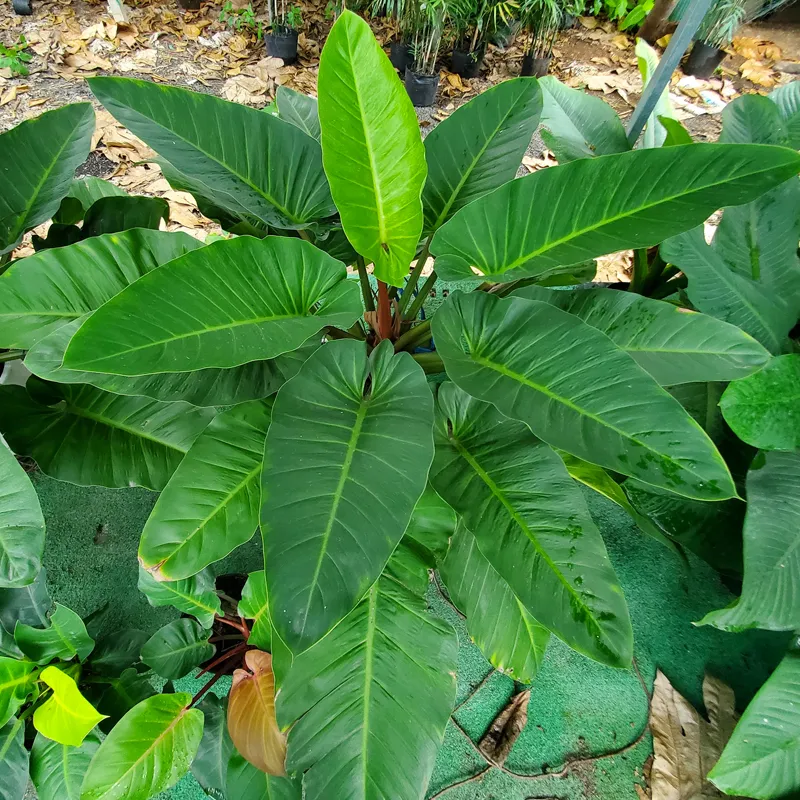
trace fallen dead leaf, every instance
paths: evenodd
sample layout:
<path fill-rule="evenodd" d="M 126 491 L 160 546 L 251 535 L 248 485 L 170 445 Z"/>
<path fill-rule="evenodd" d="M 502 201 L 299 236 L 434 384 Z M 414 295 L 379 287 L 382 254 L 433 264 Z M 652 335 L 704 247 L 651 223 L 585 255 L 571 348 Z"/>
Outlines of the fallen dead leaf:
<path fill-rule="evenodd" d="M 764 63 L 750 58 L 741 65 L 740 70 L 742 77 L 759 86 L 770 88 L 774 86 L 777 82 L 777 77 L 774 71 Z"/>
<path fill-rule="evenodd" d="M 519 736 L 527 723 L 527 712 L 530 695 L 530 690 L 526 690 L 513 697 L 509 704 L 498 715 L 480 741 L 478 747 L 482 754 L 494 765 L 502 766 L 505 762 Z"/>
<path fill-rule="evenodd" d="M 592 30 L 598 27 L 599 21 L 596 17 L 580 16 L 578 19 L 581 25 L 588 30 Z"/>

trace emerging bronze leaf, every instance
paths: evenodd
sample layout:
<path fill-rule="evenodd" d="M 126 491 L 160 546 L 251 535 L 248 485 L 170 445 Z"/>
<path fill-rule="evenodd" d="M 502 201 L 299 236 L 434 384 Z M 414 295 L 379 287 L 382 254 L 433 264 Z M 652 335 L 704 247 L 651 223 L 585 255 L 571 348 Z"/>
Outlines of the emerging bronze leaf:
<path fill-rule="evenodd" d="M 246 668 L 234 671 L 228 706 L 228 729 L 235 747 L 245 759 L 260 770 L 270 775 L 281 776 L 286 775 L 284 766 L 286 749 L 285 737 L 278 728 L 275 713 L 275 689 L 271 654 L 257 650 L 249 650 L 245 655 Z"/>

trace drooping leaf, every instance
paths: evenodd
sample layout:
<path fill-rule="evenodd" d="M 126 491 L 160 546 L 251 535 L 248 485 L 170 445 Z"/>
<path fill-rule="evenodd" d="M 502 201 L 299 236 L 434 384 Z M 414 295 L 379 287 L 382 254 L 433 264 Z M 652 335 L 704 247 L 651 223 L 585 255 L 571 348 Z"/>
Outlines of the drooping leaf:
<path fill-rule="evenodd" d="M 98 640 L 91 656 L 91 665 L 92 671 L 100 675 L 118 677 L 127 669 L 138 663 L 140 658 L 141 648 L 150 637 L 143 631 L 136 629 L 124 629 L 107 634 Z"/>
<path fill-rule="evenodd" d="M 96 733 L 89 733 L 79 747 L 60 744 L 47 738 L 40 733 L 35 738 L 30 754 L 30 777 L 36 789 L 39 800 L 80 800 L 81 785 L 90 762 L 101 743 Z"/>
<path fill-rule="evenodd" d="M 333 215 L 335 211 L 322 164 L 319 144 L 288 123 L 270 114 L 206 94 L 140 80 L 105 77 L 90 80 L 90 88 L 102 105 L 123 124 L 181 172 L 210 186 L 214 202 L 233 215 L 250 214 L 268 225 L 287 229 L 307 227 L 308 223 Z"/>
<path fill-rule="evenodd" d="M 94 113 L 89 102 L 68 105 L 23 122 L 0 136 L 0 159 L 3 190 L 0 200 L 0 256 L 10 251 L 19 243 L 25 232 L 50 219 L 58 210 L 61 200 L 68 192 L 75 170 L 88 157 L 94 124 Z"/>
<path fill-rule="evenodd" d="M 424 795 L 454 700 L 457 641 L 453 628 L 427 613 L 424 594 L 428 584 L 427 566 L 401 544 L 384 574 L 352 612 L 321 641 L 295 658 L 278 694 L 276 703 L 279 725 L 288 731 L 287 772 L 304 772 L 304 797 L 309 800 L 345 797 L 351 800 L 385 797 L 395 800 L 417 800 Z M 406 562 L 398 573 L 393 570 L 398 561 Z M 398 574 L 411 579 L 404 585 Z"/>
<path fill-rule="evenodd" d="M 136 485 L 157 490 L 162 489 L 192 444 L 214 416 L 214 409 L 194 407 L 184 403 L 165 403 L 141 397 L 128 397 L 107 393 L 90 386 L 64 385 L 57 388 L 64 400 L 56 405 L 43 405 L 33 400 L 22 386 L 0 386 L 0 429 L 14 452 L 34 458 L 42 471 L 56 479 L 78 484 L 118 488 Z"/>
<path fill-rule="evenodd" d="M 763 366 L 769 358 L 769 353 L 756 341 L 739 329 L 710 316 L 695 313 L 668 303 L 631 293 L 599 288 L 552 291 L 529 285 L 514 292 L 514 296 L 546 302 L 572 314 L 606 334 L 617 346 L 627 352 L 663 386 L 700 381 L 726 381 L 746 377 Z"/>
<path fill-rule="evenodd" d="M 214 590 L 214 578 L 210 570 L 204 570 L 187 579 L 175 581 L 158 581 L 149 572 L 140 568 L 139 572 L 138 589 L 145 594 L 151 606 L 158 607 L 170 605 L 182 612 L 194 616 L 205 629 L 211 627 L 215 615 L 222 613 L 220 600 Z"/>
<path fill-rule="evenodd" d="M 208 693 L 196 707 L 203 713 L 204 720 L 203 733 L 197 754 L 191 765 L 191 772 L 207 795 L 218 800 L 225 800 L 229 796 L 227 790 L 228 783 L 227 776 L 229 762 L 235 751 L 227 727 L 226 712 L 227 702 L 212 693 Z M 245 800 L 239 794 L 230 794 L 231 800 Z"/>
<path fill-rule="evenodd" d="M 15 262 L 0 277 L 0 346 L 11 348 L 29 348 L 62 325 L 93 311 L 144 274 L 185 253 L 201 247 L 202 243 L 186 234 L 144 230 L 133 230 L 117 234 L 93 238 L 62 248 L 44 251 Z"/>
<path fill-rule="evenodd" d="M 302 800 L 302 785 L 299 779 L 269 775 L 256 768 L 235 751 L 228 764 L 227 775 L 227 786 L 230 797 L 239 800 Z"/>
<path fill-rule="evenodd" d="M 446 555 L 450 538 L 454 533 L 456 525 L 456 515 L 452 508 L 428 485 L 416 505 L 405 533 L 406 542 L 413 540 L 415 546 L 422 549 L 426 557 L 426 561 L 430 567 L 436 566 L 437 562 Z"/>
<path fill-rule="evenodd" d="M 252 538 L 259 522 L 261 469 L 264 451 L 264 443 L 271 414 L 271 406 L 261 401 L 254 401 L 231 408 L 219 414 L 196 440 L 162 492 L 143 530 L 139 548 L 139 563 L 161 580 L 174 581 L 192 576 Z"/>
<path fill-rule="evenodd" d="M 296 654 L 309 647 L 349 613 L 379 575 L 404 532 L 416 503 L 424 489 L 432 454 L 432 399 L 422 370 L 406 353 L 394 355 L 390 342 L 383 343 L 367 357 L 364 343 L 341 339 L 322 346 L 278 393 L 266 442 L 262 493 L 263 503 L 261 519 L 271 619 L 281 638 Z"/>
<path fill-rule="evenodd" d="M 277 86 L 276 101 L 278 109 L 278 116 L 283 120 L 292 124 L 305 133 L 318 141 L 320 137 L 320 126 L 317 99 L 294 90 L 287 86 Z"/>
<path fill-rule="evenodd" d="M 724 630 L 735 631 L 756 627 L 772 630 L 794 630 L 800 628 L 800 501 L 800 453 L 774 453 L 758 454 L 747 476 L 747 511 L 744 523 L 744 576 L 741 598 L 731 607 L 710 613 L 701 621 Z"/>
<path fill-rule="evenodd" d="M 41 559 L 44 546 L 45 524 L 37 494 L 25 472 L 0 436 L 0 586 L 7 588 L 18 588 L 32 583 L 41 568 Z"/>
<path fill-rule="evenodd" d="M 463 294 L 455 292 L 433 318 L 433 334 L 450 379 L 477 398 L 494 403 L 504 415 L 522 421 L 544 441 L 575 456 L 688 497 L 719 500 L 737 495 L 732 479 L 719 453 L 698 424 L 644 370 L 605 336 L 577 318 L 543 302 L 513 298 L 502 299 L 486 293 Z"/>
<path fill-rule="evenodd" d="M 446 557 L 441 568 L 441 575 L 454 604 L 465 613 L 470 636 L 493 666 L 521 683 L 529 683 L 534 679 L 541 665 L 551 632 L 535 620 L 478 548 L 475 538 L 462 524 L 453 537 Z"/>
<path fill-rule="evenodd" d="M 249 574 L 246 582 L 242 591 L 241 599 L 238 605 L 238 611 L 240 615 L 252 621 L 248 644 L 263 650 L 270 651 L 272 647 L 271 623 L 269 618 L 266 580 L 264 569 Z"/>
<path fill-rule="evenodd" d="M 228 701 L 227 722 L 229 733 L 237 751 L 261 771 L 271 775 L 280 776 L 285 774 L 284 764 L 286 752 L 285 736 L 279 729 L 275 715 L 275 687 L 271 654 L 256 650 L 248 650 L 245 655 L 245 669 L 235 669 Z"/>
<path fill-rule="evenodd" d="M 156 694 L 147 674 L 140 674 L 135 668 L 128 668 L 117 678 L 104 679 L 103 683 L 89 684 L 87 688 L 89 698 L 94 706 L 103 714 L 108 717 L 99 724 L 101 729 L 107 734 L 127 712 L 139 703 Z"/>
<path fill-rule="evenodd" d="M 12 717 L 4 726 L 0 727 L 0 762 L 3 768 L 3 779 L 0 783 L 0 800 L 23 800 L 28 787 L 29 777 L 29 753 L 25 746 L 25 722 Z"/>
<path fill-rule="evenodd" d="M 760 371 L 750 376 L 731 383 L 725 391 L 720 402 L 720 407 L 727 423 L 738 437 L 753 446 L 767 450 L 794 450 L 800 448 L 800 355 L 792 354 L 774 358 Z"/>
<path fill-rule="evenodd" d="M 456 212 L 473 200 L 495 189 L 514 178 L 538 123 L 542 105 L 542 93 L 536 78 L 522 77 L 502 82 L 473 98 L 436 126 L 424 140 L 428 174 L 422 195 L 425 234 L 431 234 Z"/>
<path fill-rule="evenodd" d="M 88 634 L 80 616 L 64 605 L 56 603 L 55 608 L 48 620 L 48 627 L 44 629 L 35 628 L 17 621 L 13 635 L 18 646 L 27 657 L 39 664 L 45 664 L 56 658 L 67 661 L 76 657 L 81 661 L 87 658 L 94 648 L 94 641 Z"/>
<path fill-rule="evenodd" d="M 569 87 L 550 76 L 546 76 L 538 81 L 543 91 L 543 108 L 541 120 L 542 138 L 561 164 L 578 159 L 626 152 L 630 150 L 624 127 L 618 115 L 608 103 L 583 91 Z"/>
<path fill-rule="evenodd" d="M 422 206 L 420 198 L 426 175 L 425 154 L 414 109 L 394 70 L 367 23 L 352 12 L 344 11 L 335 22 L 322 51 L 318 81 L 323 163 L 347 238 L 361 255 L 374 263 L 375 278 L 392 285 L 401 286 L 414 256 L 422 228 Z"/>
<path fill-rule="evenodd" d="M 82 227 L 83 239 L 106 234 L 116 233 L 135 228 L 158 230 L 161 220 L 169 221 L 169 206 L 166 199 L 140 196 L 112 196 L 99 199 L 87 210 Z"/>
<path fill-rule="evenodd" d="M 37 669 L 36 665 L 30 662 L 8 657 L 0 657 L 0 727 L 5 725 L 25 702 L 35 688 Z"/>
<path fill-rule="evenodd" d="M 127 713 L 101 744 L 90 765 L 82 786 L 81 800 L 111 800 L 117 798 L 128 800 L 146 800 L 154 795 L 171 787 L 187 772 L 199 746 L 203 727 L 203 715 L 199 710 L 187 708 L 192 699 L 190 694 L 176 693 L 156 695 L 141 702 Z"/>
<path fill-rule="evenodd" d="M 39 679 L 52 689 L 52 695 L 41 705 L 37 707 L 33 715 L 33 724 L 38 732 L 49 739 L 62 745 L 76 748 L 80 747 L 90 732 L 104 717 L 86 699 L 81 693 L 74 679 L 54 666 L 48 666 L 39 674 Z"/>
<path fill-rule="evenodd" d="M 747 203 L 800 171 L 800 156 L 787 149 L 760 145 L 694 144 L 686 147 L 650 148 L 598 158 L 584 158 L 510 182 L 461 210 L 435 234 L 430 251 L 437 256 L 448 256 L 445 270 L 436 270 L 445 281 L 476 277 L 472 267 L 488 279 L 506 281 L 531 276 L 543 276 L 560 268 L 623 249 L 648 247 L 698 225 L 719 207 Z"/>
<path fill-rule="evenodd" d="M 742 716 L 720 758 L 707 777 L 726 794 L 766 799 L 787 796 L 800 788 L 800 682 L 800 651 L 795 648 L 790 651 L 750 703 Z"/>
<path fill-rule="evenodd" d="M 251 361 L 272 358 L 300 347 L 307 339 L 329 324 L 347 328 L 363 313 L 357 282 L 347 280 L 345 266 L 303 240 L 284 237 L 268 237 L 262 241 L 249 236 L 213 243 L 144 276 L 94 313 L 72 338 L 65 353 L 64 366 L 73 369 L 127 375 L 136 375 L 235 367 Z"/>
<path fill-rule="evenodd" d="M 789 135 L 789 145 L 795 149 L 800 149 L 800 87 L 793 81 L 775 89 L 768 97 L 778 106 Z"/>
<path fill-rule="evenodd" d="M 184 677 L 200 664 L 214 656 L 215 646 L 209 643 L 210 630 L 203 628 L 196 620 L 184 618 L 173 621 L 162 627 L 146 642 L 141 651 L 141 660 L 159 675 L 167 679 L 176 680 Z"/>
<path fill-rule="evenodd" d="M 625 602 L 599 532 L 592 520 L 579 488 L 573 483 L 557 453 L 530 433 L 524 424 L 507 419 L 491 405 L 470 397 L 450 382 L 441 386 L 437 396 L 436 453 L 431 471 L 431 483 L 454 509 L 474 536 L 483 555 L 535 619 L 580 652 L 612 666 L 627 666 L 632 656 L 632 630 Z"/>

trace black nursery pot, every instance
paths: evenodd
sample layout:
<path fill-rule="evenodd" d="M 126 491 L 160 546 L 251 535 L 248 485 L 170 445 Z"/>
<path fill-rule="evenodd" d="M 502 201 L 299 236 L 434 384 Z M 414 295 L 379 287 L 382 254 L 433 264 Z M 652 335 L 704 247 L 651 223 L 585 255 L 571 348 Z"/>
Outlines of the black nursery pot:
<path fill-rule="evenodd" d="M 415 107 L 424 107 L 434 105 L 436 94 L 438 88 L 439 78 L 438 74 L 432 75 L 427 75 L 415 73 L 406 67 L 405 76 L 405 88 L 412 102 Z"/>
<path fill-rule="evenodd" d="M 298 32 L 293 30 L 286 33 L 270 33 L 265 36 L 266 44 L 266 49 L 269 56 L 276 57 L 283 59 L 285 63 L 292 63 L 297 60 L 298 40 Z"/>
<path fill-rule="evenodd" d="M 526 54 L 523 59 L 520 75 L 525 76 L 543 77 L 547 74 L 552 57 L 540 58 L 536 58 L 531 54 Z"/>
<path fill-rule="evenodd" d="M 683 68 L 684 73 L 688 75 L 700 78 L 707 78 L 711 77 L 726 55 L 725 51 L 713 46 L 697 40 L 693 45 L 692 49 Z"/>
<path fill-rule="evenodd" d="M 480 50 L 470 52 L 454 49 L 451 58 L 451 68 L 453 72 L 464 78 L 470 79 L 478 77 L 481 68 L 483 63 L 484 51 Z"/>
<path fill-rule="evenodd" d="M 576 16 L 569 14 L 565 13 L 562 18 L 561 26 L 561 30 L 567 30 L 571 29 L 575 26 L 576 22 Z"/>
<path fill-rule="evenodd" d="M 412 58 L 410 45 L 406 42 L 400 41 L 395 41 L 390 44 L 390 61 L 395 69 L 404 75 L 406 70 L 410 66 Z"/>

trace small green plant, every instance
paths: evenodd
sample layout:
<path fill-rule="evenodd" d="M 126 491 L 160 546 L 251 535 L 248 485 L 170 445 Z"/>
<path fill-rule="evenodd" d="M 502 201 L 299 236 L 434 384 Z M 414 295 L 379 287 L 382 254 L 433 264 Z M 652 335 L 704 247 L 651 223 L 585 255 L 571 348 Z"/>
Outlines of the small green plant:
<path fill-rule="evenodd" d="M 17 43 L 13 45 L 7 46 L 0 43 L 0 69 L 5 68 L 10 68 L 12 76 L 27 76 L 29 71 L 26 65 L 32 60 L 32 56 L 28 53 L 24 52 L 29 46 L 27 41 L 24 35 L 20 35 Z"/>
<path fill-rule="evenodd" d="M 447 21 L 450 35 L 457 49 L 479 55 L 485 48 L 487 41 L 491 41 L 500 30 L 512 24 L 519 8 L 518 0 L 454 0 L 447 4 Z"/>
<path fill-rule="evenodd" d="M 235 9 L 231 1 L 227 0 L 220 11 L 219 20 L 232 30 L 239 32 L 243 31 L 249 31 L 255 34 L 258 41 L 261 41 L 263 37 L 263 23 L 256 19 L 252 4 L 243 9 Z"/>
<path fill-rule="evenodd" d="M 535 58 L 550 58 L 555 40 L 562 24 L 563 12 L 558 0 L 522 0 L 520 7 L 520 19 L 523 26 L 530 37 L 525 52 Z"/>
<path fill-rule="evenodd" d="M 268 5 L 268 25 L 273 32 L 280 35 L 285 35 L 294 31 L 298 31 L 302 25 L 302 14 L 300 6 L 293 4 L 289 6 L 285 0 L 269 0 Z"/>

